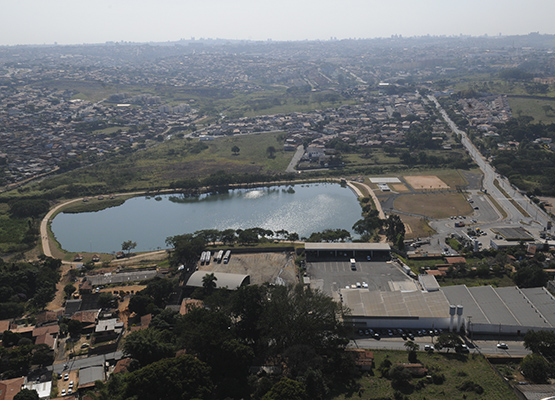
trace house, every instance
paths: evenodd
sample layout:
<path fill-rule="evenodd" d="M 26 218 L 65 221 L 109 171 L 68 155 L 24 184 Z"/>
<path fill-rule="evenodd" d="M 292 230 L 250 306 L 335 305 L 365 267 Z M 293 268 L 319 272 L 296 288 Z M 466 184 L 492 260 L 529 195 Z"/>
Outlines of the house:
<path fill-rule="evenodd" d="M 112 340 L 117 338 L 123 331 L 124 326 L 123 322 L 119 321 L 115 318 L 104 320 L 98 321 L 94 333 L 95 338 L 95 342 L 99 342 Z"/>
<path fill-rule="evenodd" d="M 6 331 L 10 330 L 11 320 L 0 320 L 0 337 L 1 337 L 3 332 Z"/>
<path fill-rule="evenodd" d="M 13 400 L 16 394 L 20 392 L 22 387 L 25 382 L 25 377 L 16 378 L 0 381 L 0 400 Z"/>
<path fill-rule="evenodd" d="M 182 315 L 184 315 L 191 311 L 192 309 L 197 308 L 202 308 L 204 307 L 204 303 L 200 300 L 192 299 L 183 299 L 179 312 Z"/>
<path fill-rule="evenodd" d="M 350 348 L 345 350 L 345 351 L 354 356 L 355 360 L 355 364 L 360 370 L 365 371 L 369 371 L 372 369 L 374 362 L 373 352 L 363 349 L 358 349 Z"/>
<path fill-rule="evenodd" d="M 92 282 L 85 277 L 81 283 L 79 285 L 79 290 L 80 294 L 90 294 L 92 291 L 93 287 Z"/>

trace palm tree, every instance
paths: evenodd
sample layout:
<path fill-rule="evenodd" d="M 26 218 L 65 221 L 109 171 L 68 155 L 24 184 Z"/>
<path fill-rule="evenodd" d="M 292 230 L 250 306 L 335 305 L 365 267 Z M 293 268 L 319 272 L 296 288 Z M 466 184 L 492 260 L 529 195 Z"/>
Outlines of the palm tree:
<path fill-rule="evenodd" d="M 206 274 L 202 279 L 203 287 L 207 294 L 208 294 L 212 293 L 217 286 L 216 282 L 217 278 L 215 277 L 214 273 L 209 273 L 211 274 Z"/>

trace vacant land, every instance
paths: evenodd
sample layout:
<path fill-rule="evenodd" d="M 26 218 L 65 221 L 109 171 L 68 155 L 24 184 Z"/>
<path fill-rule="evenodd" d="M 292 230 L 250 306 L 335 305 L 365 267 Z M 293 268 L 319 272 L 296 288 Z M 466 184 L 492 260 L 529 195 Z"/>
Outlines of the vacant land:
<path fill-rule="evenodd" d="M 542 122 L 547 124 L 555 122 L 555 98 L 540 99 L 520 98 L 511 97 L 507 98 L 514 116 L 530 116 L 534 118 L 534 122 L 537 123 Z"/>
<path fill-rule="evenodd" d="M 389 184 L 390 188 L 391 186 L 393 190 L 397 192 L 408 192 L 409 190 L 406 185 L 405 185 L 401 183 L 399 184 Z"/>
<path fill-rule="evenodd" d="M 293 284 L 297 283 L 296 270 L 292 254 L 284 252 L 268 253 L 234 254 L 233 252 L 228 264 L 211 262 L 210 264 L 199 266 L 199 270 L 210 272 L 221 272 L 239 274 L 246 274 L 250 275 L 251 283 L 259 285 L 269 282 L 275 284 Z"/>
<path fill-rule="evenodd" d="M 479 355 L 461 355 L 453 353 L 430 353 L 418 352 L 418 361 L 424 365 L 430 375 L 443 375 L 445 379 L 442 384 L 434 384 L 426 378 L 413 378 L 406 384 L 393 388 L 391 380 L 384 378 L 378 370 L 380 365 L 385 359 L 389 359 L 393 365 L 400 363 L 408 363 L 407 352 L 397 351 L 374 351 L 374 374 L 364 375 L 359 381 L 352 393 L 344 394 L 335 397 L 336 400 L 351 399 L 388 399 L 399 398 L 394 395 L 397 390 L 409 398 L 421 400 L 450 399 L 466 399 L 471 400 L 475 399 L 502 400 L 517 399 L 509 387 L 491 368 L 483 357 Z M 473 391 L 462 391 L 458 388 L 465 382 L 472 382 L 483 389 L 483 393 L 479 394 Z M 422 380 L 422 384 L 417 383 Z M 424 386 L 418 389 L 420 385 Z"/>
<path fill-rule="evenodd" d="M 467 215 L 472 214 L 473 210 L 462 193 L 429 193 L 409 194 L 401 196 L 394 201 L 395 209 L 408 213 L 423 215 L 435 219 L 447 218 L 454 215 Z"/>
<path fill-rule="evenodd" d="M 435 232 L 427 223 L 426 219 L 411 216 L 403 215 L 399 215 L 404 224 L 407 226 L 408 224 L 408 228 L 406 227 L 406 233 L 405 238 L 408 239 L 415 239 L 415 238 L 432 236 Z"/>
<path fill-rule="evenodd" d="M 447 189 L 450 187 L 435 175 L 428 176 L 420 175 L 414 176 L 405 176 L 404 178 L 415 190 L 428 189 Z"/>

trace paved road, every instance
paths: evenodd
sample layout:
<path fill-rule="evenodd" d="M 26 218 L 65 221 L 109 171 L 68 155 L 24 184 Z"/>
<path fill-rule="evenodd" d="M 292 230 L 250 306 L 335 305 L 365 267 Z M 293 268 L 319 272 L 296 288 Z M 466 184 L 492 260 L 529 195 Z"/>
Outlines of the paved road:
<path fill-rule="evenodd" d="M 300 144 L 297 148 L 296 152 L 290 162 L 287 168 L 286 167 L 286 172 L 291 173 L 297 172 L 295 168 L 304 153 L 304 146 Z"/>
<path fill-rule="evenodd" d="M 429 99 L 435 103 L 442 116 L 454 133 L 461 135 L 461 141 L 474 161 L 480 168 L 484 175 L 483 184 L 483 188 L 487 190 L 508 214 L 506 221 L 515 224 L 522 224 L 530 226 L 535 225 L 535 229 L 541 229 L 546 226 L 550 218 L 547 214 L 510 184 L 507 179 L 496 173 L 494 169 L 471 142 L 465 132 L 459 129 L 454 122 L 450 119 L 445 111 L 440 105 L 434 96 L 428 96 Z M 499 182 L 500 187 L 530 215 L 528 216 L 523 215 L 505 196 L 494 184 L 495 179 Z"/>
<path fill-rule="evenodd" d="M 70 360 L 67 364 L 67 370 L 76 370 L 89 367 L 94 366 L 104 365 L 106 361 L 113 360 L 118 360 L 122 358 L 124 354 L 120 351 L 115 352 L 102 355 L 88 357 L 77 359 Z M 58 363 L 47 368 L 55 373 L 60 373 L 66 369 L 64 367 L 66 363 Z"/>
<path fill-rule="evenodd" d="M 471 353 L 478 352 L 488 355 L 506 355 L 519 357 L 532 353 L 525 349 L 521 341 L 514 341 L 510 340 L 503 342 L 508 345 L 508 349 L 497 349 L 498 340 L 477 340 L 479 341 L 465 342 L 469 348 Z M 405 341 L 401 338 L 383 338 L 379 340 L 364 338 L 358 338 L 350 342 L 349 346 L 354 347 L 381 350 L 406 350 L 404 345 Z M 420 350 L 423 350 L 425 345 L 430 345 L 436 342 L 437 338 L 433 338 L 429 336 L 415 337 L 415 342 L 420 346 Z"/>

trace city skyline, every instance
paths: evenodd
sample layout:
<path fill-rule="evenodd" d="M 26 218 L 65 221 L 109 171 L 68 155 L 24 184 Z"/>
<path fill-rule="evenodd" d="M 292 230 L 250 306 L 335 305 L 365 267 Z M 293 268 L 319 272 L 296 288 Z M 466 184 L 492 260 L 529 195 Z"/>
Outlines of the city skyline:
<path fill-rule="evenodd" d="M 241 0 L 231 2 L 212 0 L 203 3 L 173 0 L 154 2 L 150 0 L 90 1 L 55 0 L 47 2 L 36 0 L 25 0 L 4 5 L 0 23 L 0 45 L 39 44 L 74 44 L 116 42 L 160 42 L 196 38 L 290 41 L 391 37 L 393 35 L 410 36 L 452 36 L 465 35 L 476 36 L 519 35 L 531 33 L 555 34 L 551 19 L 555 11 L 555 3 L 548 0 L 532 0 L 526 3 L 514 0 L 450 2 L 432 0 L 424 3 L 405 0 L 387 2 L 348 0 L 343 2 L 306 0 L 300 1 L 284 0 L 280 2 Z"/>

